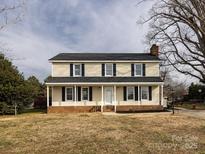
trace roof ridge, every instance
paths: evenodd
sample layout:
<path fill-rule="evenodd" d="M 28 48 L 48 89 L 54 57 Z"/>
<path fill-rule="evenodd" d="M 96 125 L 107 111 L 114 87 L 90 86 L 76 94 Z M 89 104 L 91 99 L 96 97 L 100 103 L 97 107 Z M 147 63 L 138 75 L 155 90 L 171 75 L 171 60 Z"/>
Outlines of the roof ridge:
<path fill-rule="evenodd" d="M 151 54 L 147 52 L 142 53 L 130 52 L 112 52 L 106 53 L 108 52 L 104 53 L 106 52 L 66 52 L 68 53 L 65 52 L 61 53 L 58 54 Z"/>

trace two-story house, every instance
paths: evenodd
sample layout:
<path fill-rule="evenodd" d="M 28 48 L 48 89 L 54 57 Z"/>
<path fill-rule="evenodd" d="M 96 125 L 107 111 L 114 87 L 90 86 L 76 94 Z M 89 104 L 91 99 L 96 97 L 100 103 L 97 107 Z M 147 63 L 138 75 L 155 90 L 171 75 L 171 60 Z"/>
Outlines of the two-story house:
<path fill-rule="evenodd" d="M 87 112 L 102 111 L 127 112 L 155 110 L 163 110 L 163 82 L 160 77 L 160 73 L 159 66 L 160 60 L 158 57 L 159 48 L 157 45 L 153 45 L 150 50 L 150 53 L 61 53 L 48 60 L 52 63 L 52 76 L 46 81 L 47 89 L 47 100 L 48 112 Z"/>

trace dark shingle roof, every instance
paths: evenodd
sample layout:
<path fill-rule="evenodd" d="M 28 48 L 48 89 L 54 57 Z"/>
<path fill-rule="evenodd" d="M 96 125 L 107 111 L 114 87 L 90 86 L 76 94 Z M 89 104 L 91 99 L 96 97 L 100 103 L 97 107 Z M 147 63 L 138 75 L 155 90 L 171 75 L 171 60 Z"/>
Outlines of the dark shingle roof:
<path fill-rule="evenodd" d="M 163 82 L 160 77 L 51 77 L 47 79 L 46 83 L 70 83 L 74 82 L 79 83 L 90 82 L 94 83 L 99 82 Z"/>
<path fill-rule="evenodd" d="M 57 55 L 50 59 L 48 60 L 157 60 L 158 62 L 159 58 L 156 56 L 154 56 L 149 53 L 61 53 Z"/>

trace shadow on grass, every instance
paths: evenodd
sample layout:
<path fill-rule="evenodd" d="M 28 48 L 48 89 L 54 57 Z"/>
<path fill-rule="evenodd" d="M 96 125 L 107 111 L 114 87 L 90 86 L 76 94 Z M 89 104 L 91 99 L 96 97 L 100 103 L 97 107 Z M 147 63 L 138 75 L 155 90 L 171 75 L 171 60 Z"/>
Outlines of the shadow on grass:
<path fill-rule="evenodd" d="M 43 114 L 47 113 L 47 110 L 45 109 L 36 108 L 33 108 L 29 109 L 24 109 L 21 114 L 29 114 L 38 113 L 39 115 L 39 113 Z"/>

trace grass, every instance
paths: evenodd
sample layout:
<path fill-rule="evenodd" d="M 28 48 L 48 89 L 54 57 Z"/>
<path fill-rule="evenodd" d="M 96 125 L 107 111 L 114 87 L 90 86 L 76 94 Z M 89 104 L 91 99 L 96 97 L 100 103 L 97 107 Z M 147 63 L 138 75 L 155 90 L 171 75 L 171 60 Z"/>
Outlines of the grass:
<path fill-rule="evenodd" d="M 38 108 L 40 109 L 36 108 L 27 108 L 29 109 L 24 109 L 22 113 L 23 114 L 28 114 L 32 113 L 30 114 L 37 113 L 39 114 L 40 113 L 46 113 L 47 112 L 46 109 L 42 109 Z"/>
<path fill-rule="evenodd" d="M 179 104 L 175 105 L 178 107 L 182 107 L 188 109 L 201 110 L 205 110 L 205 103 L 184 103 L 183 104 Z M 195 105 L 195 108 L 192 107 Z"/>
<path fill-rule="evenodd" d="M 4 154 L 11 153 L 52 153 L 86 153 L 90 154 L 95 153 L 135 153 L 196 153 L 203 153 L 205 150 L 205 120 L 192 118 L 179 115 L 172 115 L 165 113 L 154 113 L 122 115 L 105 115 L 98 113 L 92 113 L 90 114 L 84 113 L 82 114 L 24 114 L 16 116 L 4 116 L 0 117 L 0 153 Z"/>

